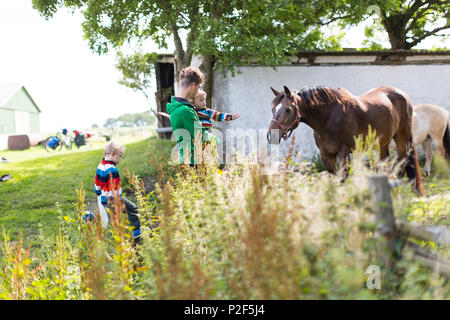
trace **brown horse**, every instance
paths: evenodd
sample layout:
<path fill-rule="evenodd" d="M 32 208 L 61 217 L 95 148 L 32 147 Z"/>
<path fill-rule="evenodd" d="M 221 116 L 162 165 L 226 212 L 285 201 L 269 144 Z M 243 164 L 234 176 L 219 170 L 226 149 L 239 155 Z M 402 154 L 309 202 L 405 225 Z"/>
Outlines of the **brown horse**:
<path fill-rule="evenodd" d="M 309 87 L 292 93 L 285 85 L 283 93 L 271 88 L 276 97 L 272 102 L 273 119 L 270 124 L 267 136 L 269 143 L 279 144 L 282 138 L 287 139 L 300 122 L 304 122 L 314 130 L 314 137 L 322 159 L 329 173 L 335 173 L 338 166 L 346 166 L 350 160 L 350 154 L 355 146 L 354 138 L 360 135 L 367 136 L 369 124 L 375 131 L 380 144 L 380 157 L 384 160 L 389 154 L 389 143 L 393 138 L 395 142 L 399 161 L 408 158 L 401 174 L 402 176 L 406 170 L 408 178 L 415 181 L 416 189 L 419 195 L 423 195 L 423 189 L 416 152 L 414 147 L 412 133 L 412 115 L 413 111 L 410 99 L 402 90 L 386 86 L 371 90 L 361 96 L 355 96 L 343 88 L 334 89 L 326 87 Z M 279 130 L 279 136 L 277 140 L 272 134 L 272 130 Z"/>

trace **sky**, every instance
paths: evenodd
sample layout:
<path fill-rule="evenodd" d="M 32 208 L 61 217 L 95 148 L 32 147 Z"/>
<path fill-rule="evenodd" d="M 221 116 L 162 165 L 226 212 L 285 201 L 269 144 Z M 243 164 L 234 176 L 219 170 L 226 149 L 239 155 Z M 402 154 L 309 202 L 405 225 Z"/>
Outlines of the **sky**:
<path fill-rule="evenodd" d="M 40 109 L 41 132 L 49 133 L 66 128 L 70 130 L 84 130 L 95 124 L 102 126 L 107 118 L 119 116 L 126 113 L 137 113 L 149 110 L 149 106 L 143 94 L 119 85 L 120 73 L 115 67 L 116 59 L 114 52 L 100 56 L 89 49 L 87 40 L 84 40 L 81 24 L 83 20 L 80 13 L 72 13 L 66 8 L 59 10 L 52 19 L 46 20 L 32 7 L 31 0 L 0 0 L 0 41 L 1 45 L 0 56 L 0 83 L 14 83 L 24 85 Z M 362 26 L 346 30 L 343 47 L 359 47 L 363 39 Z M 173 53 L 173 45 L 166 49 L 158 49 L 153 43 L 146 43 L 145 50 L 166 53 Z M 435 40 L 429 39 L 416 48 L 431 48 Z M 154 98 L 154 85 L 148 94 Z M 125 51 L 130 52 L 136 48 L 128 47 Z M 383 44 L 388 45 L 385 38 Z"/>
<path fill-rule="evenodd" d="M 0 56 L 0 83 L 12 83 L 23 84 L 41 110 L 40 118 L 42 133 L 49 133 L 63 128 L 83 130 L 95 123 L 102 127 L 107 118 L 119 116 L 126 113 L 135 113 L 149 110 L 149 106 L 143 94 L 132 90 L 118 84 L 121 74 L 115 69 L 116 59 L 115 53 L 100 56 L 89 49 L 87 40 L 83 40 L 83 32 L 81 26 L 82 18 L 79 13 L 72 15 L 68 9 L 63 9 L 50 19 L 46 21 L 36 10 L 32 9 L 31 0 L 0 0 L 0 41 L 1 45 Z M 159 50 L 155 47 L 148 50 L 166 53 L 165 49 Z M 155 96 L 150 92 L 150 97 Z"/>

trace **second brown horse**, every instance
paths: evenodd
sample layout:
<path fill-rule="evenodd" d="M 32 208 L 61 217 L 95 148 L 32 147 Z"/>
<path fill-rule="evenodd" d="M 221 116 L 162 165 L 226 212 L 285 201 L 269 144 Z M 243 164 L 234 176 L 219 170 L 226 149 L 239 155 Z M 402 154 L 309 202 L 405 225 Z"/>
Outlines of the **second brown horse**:
<path fill-rule="evenodd" d="M 282 138 L 287 139 L 301 121 L 311 127 L 314 131 L 314 137 L 322 159 L 328 171 L 332 173 L 336 172 L 337 166 L 342 166 L 350 162 L 350 154 L 355 146 L 354 138 L 360 135 L 367 136 L 369 125 L 375 130 L 380 146 L 380 157 L 384 160 L 389 154 L 389 142 L 394 139 L 399 160 L 407 159 L 401 174 L 405 172 L 410 180 L 414 180 L 417 193 L 422 196 L 423 190 L 416 151 L 414 147 L 412 135 L 412 104 L 407 94 L 398 88 L 386 86 L 371 90 L 361 96 L 354 96 L 347 90 L 343 88 L 334 89 L 326 87 L 310 87 L 291 92 L 285 85 L 283 93 L 271 88 L 276 97 L 272 102 L 273 119 L 270 124 L 267 136 L 269 143 L 278 144 Z M 279 136 L 272 135 L 272 130 L 279 130 Z"/>

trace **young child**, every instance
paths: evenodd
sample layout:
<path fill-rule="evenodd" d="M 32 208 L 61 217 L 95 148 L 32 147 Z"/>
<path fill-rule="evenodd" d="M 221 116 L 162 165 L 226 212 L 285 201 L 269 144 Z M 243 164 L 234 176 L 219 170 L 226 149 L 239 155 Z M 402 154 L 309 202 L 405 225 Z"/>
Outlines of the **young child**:
<path fill-rule="evenodd" d="M 112 208 L 114 197 L 116 196 L 120 197 L 124 204 L 127 212 L 129 223 L 133 228 L 133 232 L 134 243 L 137 244 L 140 239 L 140 223 L 138 215 L 137 206 L 132 202 L 122 196 L 121 180 L 119 172 L 116 166 L 120 162 L 125 150 L 124 146 L 111 140 L 104 148 L 104 156 L 105 156 L 97 168 L 94 185 L 94 190 L 97 196 L 97 200 L 100 212 L 102 227 L 106 228 L 110 222 L 110 218 L 108 213 L 106 210 L 107 207 Z"/>
<path fill-rule="evenodd" d="M 212 128 L 212 124 L 211 119 L 217 121 L 226 121 L 235 120 L 241 116 L 238 114 L 234 114 L 222 113 L 212 109 L 206 108 L 206 99 L 207 95 L 205 91 L 199 89 L 195 97 L 191 101 L 192 105 L 194 105 L 196 111 L 199 118 L 202 123 L 202 127 L 208 132 Z"/>

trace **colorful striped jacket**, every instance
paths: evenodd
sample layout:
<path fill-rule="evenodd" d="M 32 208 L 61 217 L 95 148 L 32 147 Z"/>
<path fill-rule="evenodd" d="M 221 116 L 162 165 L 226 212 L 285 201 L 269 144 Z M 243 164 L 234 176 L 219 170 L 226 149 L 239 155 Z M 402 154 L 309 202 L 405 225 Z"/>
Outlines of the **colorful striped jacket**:
<path fill-rule="evenodd" d="M 211 109 L 196 109 L 197 114 L 202 124 L 202 127 L 207 128 L 211 128 L 212 124 L 211 119 L 217 121 L 228 121 L 232 120 L 232 114 L 218 112 L 218 111 Z"/>
<path fill-rule="evenodd" d="M 114 195 L 116 194 L 122 198 L 122 192 L 120 175 L 115 163 L 115 162 L 103 159 L 101 163 L 97 167 L 94 186 L 94 190 L 97 196 L 101 198 L 101 202 L 104 206 L 108 204 L 108 200 L 112 200 Z"/>

